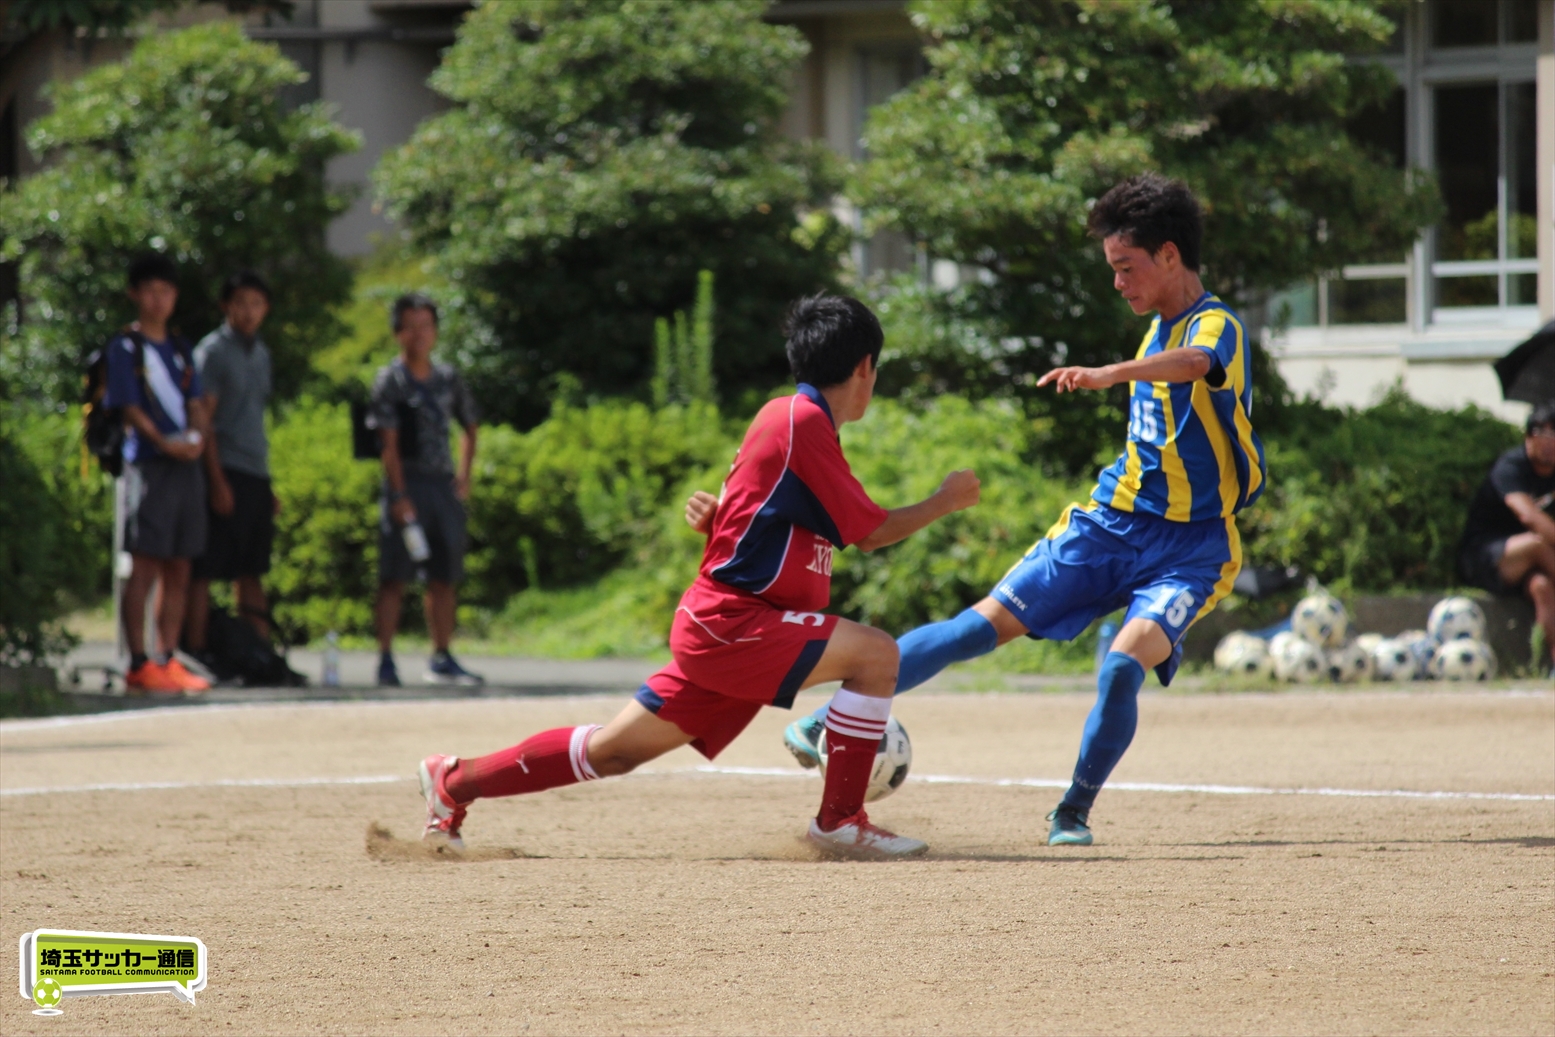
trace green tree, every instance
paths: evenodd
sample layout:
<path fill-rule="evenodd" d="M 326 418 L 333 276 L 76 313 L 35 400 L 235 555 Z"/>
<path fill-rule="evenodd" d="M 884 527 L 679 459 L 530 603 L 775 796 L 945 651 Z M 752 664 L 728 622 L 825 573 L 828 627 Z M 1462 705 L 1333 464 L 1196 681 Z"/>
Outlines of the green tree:
<path fill-rule="evenodd" d="M 689 322 L 685 311 L 676 311 L 674 319 L 658 318 L 655 322 L 655 365 L 652 387 L 654 405 L 661 408 L 671 403 L 716 402 L 713 356 L 714 276 L 710 270 L 699 271 L 696 299 Z"/>
<path fill-rule="evenodd" d="M 325 249 L 323 228 L 350 200 L 324 184 L 324 162 L 357 146 L 357 139 L 317 104 L 286 111 L 278 92 L 305 76 L 272 45 L 247 41 L 234 23 L 217 23 L 143 39 L 123 62 L 102 67 L 54 89 L 54 111 L 28 129 L 30 149 L 49 160 L 48 168 L 0 195 L 0 260 L 19 261 L 22 307 L 8 322 L 0 374 L 14 392 L 65 399 L 77 392 L 79 359 L 134 316 L 123 287 L 128 258 L 152 248 L 174 257 L 183 272 L 174 324 L 195 338 L 221 322 L 216 300 L 220 281 L 233 270 L 251 266 L 268 276 L 276 295 L 264 335 L 274 351 L 277 389 L 283 397 L 302 384 L 310 352 L 329 344 L 341 329 L 330 308 L 349 298 L 350 269 Z"/>
<path fill-rule="evenodd" d="M 1381 49 L 1394 29 L 1375 4 L 1361 0 L 1221 2 L 1065 0 L 945 0 L 913 5 L 912 17 L 928 38 L 929 74 L 872 114 L 865 133 L 869 156 L 850 189 L 876 226 L 897 227 L 924 244 L 932 255 L 978 266 L 992 275 L 949 296 L 920 300 L 945 322 L 962 322 L 972 335 L 910 335 L 897 370 L 883 369 L 899 388 L 960 389 L 999 384 L 1027 394 L 1032 410 L 1064 430 L 1048 445 L 1051 458 L 1072 472 L 1089 467 L 1099 446 L 1116 440 L 1122 389 L 1099 408 L 1094 397 L 1030 393 L 1037 376 L 1057 363 L 1104 363 L 1131 353 L 1144 329 L 1110 289 L 1110 273 L 1083 229 L 1089 205 L 1126 175 L 1152 168 L 1186 181 L 1205 204 L 1204 276 L 1208 287 L 1235 304 L 1362 257 L 1400 255 L 1438 212 L 1434 183 L 1421 172 L 1397 170 L 1387 156 L 1346 134 L 1347 121 L 1385 99 L 1394 84 L 1387 70 L 1351 58 Z"/>
<path fill-rule="evenodd" d="M 489 415 L 528 428 L 546 416 L 553 387 L 575 376 L 589 394 L 646 393 L 653 369 L 654 320 L 691 304 L 698 270 L 713 270 L 720 287 L 720 337 L 736 344 L 716 357 L 716 381 L 728 391 L 768 387 L 786 375 L 779 324 L 783 308 L 794 296 L 831 285 L 845 234 L 835 221 L 814 215 L 836 186 L 822 147 L 789 141 L 777 131 L 788 75 L 805 50 L 797 31 L 762 23 L 762 0 L 686 3 L 651 0 L 523 0 L 480 7 L 467 18 L 432 83 L 455 107 L 422 125 L 412 140 L 378 166 L 377 188 L 416 246 L 435 254 L 444 275 L 459 286 L 447 331 Z"/>

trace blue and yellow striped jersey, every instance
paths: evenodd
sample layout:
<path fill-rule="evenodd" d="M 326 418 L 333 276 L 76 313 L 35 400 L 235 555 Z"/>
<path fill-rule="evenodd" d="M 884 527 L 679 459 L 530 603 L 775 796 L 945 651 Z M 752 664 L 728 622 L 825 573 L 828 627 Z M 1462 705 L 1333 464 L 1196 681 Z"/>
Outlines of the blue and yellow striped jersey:
<path fill-rule="evenodd" d="M 1263 491 L 1267 476 L 1263 448 L 1250 422 L 1252 404 L 1250 349 L 1240 317 L 1208 291 L 1186 311 L 1169 322 L 1156 318 L 1135 355 L 1138 360 L 1175 348 L 1200 348 L 1209 353 L 1214 365 L 1205 377 L 1190 383 L 1130 383 L 1130 418 L 1125 452 L 1102 473 L 1092 499 L 1120 511 L 1146 513 L 1181 522 L 1231 516 L 1249 504 Z"/>

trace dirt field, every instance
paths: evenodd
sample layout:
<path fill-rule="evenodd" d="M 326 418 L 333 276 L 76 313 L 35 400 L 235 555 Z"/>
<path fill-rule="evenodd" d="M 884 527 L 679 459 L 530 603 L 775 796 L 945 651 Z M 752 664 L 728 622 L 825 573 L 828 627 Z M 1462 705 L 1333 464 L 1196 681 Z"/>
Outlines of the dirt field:
<path fill-rule="evenodd" d="M 477 805 L 467 826 L 468 859 L 428 858 L 416 843 L 422 809 L 410 773 L 426 751 L 487 752 L 543 727 L 607 719 L 619 698 L 214 708 L 0 727 L 0 915 L 8 947 L 33 927 L 196 934 L 211 948 L 210 985 L 193 1008 L 166 996 L 69 999 L 63 1018 L 37 1018 L 11 987 L 0 1010 L 4 1034 L 59 1033 L 1555 1033 L 1555 694 L 1428 692 L 1144 697 L 1139 737 L 1097 805 L 1094 848 L 1048 849 L 1043 819 L 1072 763 L 1088 695 L 909 695 L 896 706 L 916 745 L 915 779 L 872 811 L 878 821 L 932 843 L 926 860 L 880 865 L 815 861 L 795 839 L 818 800 L 819 782 L 799 775 L 778 743 L 787 714 L 769 710 L 717 763 L 724 768 L 780 769 L 783 774 L 707 773 L 688 749 L 626 779 Z M 1345 791 L 1487 793 L 1493 798 L 1360 796 Z M 79 786 L 193 783 L 198 787 L 79 790 Z M 1321 789 L 1342 794 L 1260 794 L 1265 789 Z M 1037 779 L 1050 785 L 995 785 L 996 779 Z"/>

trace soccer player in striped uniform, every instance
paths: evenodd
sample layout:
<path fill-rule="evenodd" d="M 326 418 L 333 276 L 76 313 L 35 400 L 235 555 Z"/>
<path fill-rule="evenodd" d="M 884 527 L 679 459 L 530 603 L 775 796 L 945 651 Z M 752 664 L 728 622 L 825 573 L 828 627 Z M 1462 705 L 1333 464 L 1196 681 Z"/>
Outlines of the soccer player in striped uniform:
<path fill-rule="evenodd" d="M 438 754 L 425 757 L 418 772 L 428 811 L 424 836 L 459 845 L 467 806 L 477 798 L 526 793 L 622 773 L 688 743 L 711 760 L 738 735 L 765 704 L 789 709 L 800 688 L 841 680 L 825 723 L 830 751 L 819 814 L 809 824 L 808 839 L 829 853 L 862 858 L 893 858 L 923 853 L 927 845 L 871 825 L 862 805 L 897 683 L 898 648 L 888 633 L 822 613 L 829 603 L 833 550 L 854 543 L 866 552 L 901 540 L 939 518 L 977 503 L 980 485 L 970 469 L 950 473 L 934 494 L 920 503 L 889 511 L 874 503 L 851 473 L 837 436 L 840 425 L 863 417 L 872 396 L 884 333 L 868 307 L 850 298 L 818 296 L 796 302 L 786 326 L 788 357 L 798 385 L 796 394 L 768 402 L 752 422 L 729 473 L 717 513 L 693 524 L 708 537 L 699 576 L 680 601 L 669 636 L 673 662 L 652 676 L 610 724 L 556 728 L 489 755 L 468 759 Z"/>
<path fill-rule="evenodd" d="M 1085 724 L 1071 786 L 1049 818 L 1051 845 L 1092 843 L 1089 815 L 1098 792 L 1132 740 L 1137 724 L 1137 695 L 1150 668 L 1168 685 L 1178 667 L 1184 632 L 1228 595 L 1243 560 L 1234 515 L 1259 496 L 1267 479 L 1263 449 L 1252 427 L 1250 346 L 1240 317 L 1204 288 L 1198 273 L 1202 223 L 1200 206 L 1186 186 L 1151 173 L 1120 183 L 1098 201 L 1089 218 L 1089 231 L 1101 240 L 1117 289 L 1136 314 L 1157 313 L 1133 360 L 1097 368 L 1065 367 L 1050 371 L 1037 383 L 1063 393 L 1130 384 L 1128 437 L 1123 454 L 1103 472 L 1087 503 L 1072 505 L 984 599 L 954 618 L 917 629 L 902 637 L 898 693 L 922 683 L 951 663 L 977 657 L 1021 635 L 1069 641 L 1098 618 L 1124 608 L 1127 616 L 1099 671 L 1097 701 Z M 784 742 L 804 766 L 815 766 L 824 709 L 789 726 Z"/>

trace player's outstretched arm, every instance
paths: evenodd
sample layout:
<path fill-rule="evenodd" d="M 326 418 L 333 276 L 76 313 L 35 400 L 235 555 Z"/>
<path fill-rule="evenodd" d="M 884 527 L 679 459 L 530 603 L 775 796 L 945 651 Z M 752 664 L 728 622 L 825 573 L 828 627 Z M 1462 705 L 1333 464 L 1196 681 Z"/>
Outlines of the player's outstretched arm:
<path fill-rule="evenodd" d="M 971 468 L 950 472 L 933 495 L 918 503 L 889 511 L 886 519 L 874 532 L 857 542 L 857 547 L 866 552 L 898 542 L 947 515 L 976 505 L 980 498 L 980 482 Z"/>
<path fill-rule="evenodd" d="M 1117 384 L 1128 382 L 1158 382 L 1183 383 L 1195 381 L 1209 373 L 1213 365 L 1210 355 L 1206 350 L 1198 348 L 1180 348 L 1163 352 L 1147 358 L 1098 367 L 1061 367 L 1048 372 L 1039 379 L 1038 386 L 1054 385 L 1058 392 L 1105 389 Z"/>
<path fill-rule="evenodd" d="M 694 531 L 705 535 L 709 533 L 717 510 L 718 498 L 704 491 L 695 491 L 687 501 L 685 509 L 685 519 Z"/>

